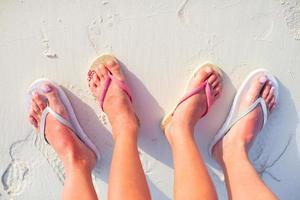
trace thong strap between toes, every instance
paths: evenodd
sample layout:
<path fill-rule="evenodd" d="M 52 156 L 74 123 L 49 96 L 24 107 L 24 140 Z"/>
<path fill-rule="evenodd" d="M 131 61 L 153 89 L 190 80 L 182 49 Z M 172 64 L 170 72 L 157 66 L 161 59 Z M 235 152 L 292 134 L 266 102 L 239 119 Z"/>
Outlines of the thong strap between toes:
<path fill-rule="evenodd" d="M 108 75 L 108 77 L 106 81 L 105 82 L 103 91 L 99 99 L 99 102 L 102 110 L 103 112 L 103 106 L 106 95 L 109 87 L 111 83 L 112 80 L 114 82 L 126 93 L 130 100 L 131 103 L 132 101 L 132 95 L 130 90 L 126 83 L 117 79 L 109 72 Z"/>
<path fill-rule="evenodd" d="M 57 120 L 61 123 L 69 128 L 74 132 L 74 130 L 71 123 L 58 114 L 49 107 L 47 106 L 42 113 L 40 122 L 41 126 L 40 129 L 40 133 L 44 140 L 49 144 L 48 140 L 47 139 L 45 134 L 46 118 L 48 114 L 50 114 Z"/>
<path fill-rule="evenodd" d="M 205 116 L 210 108 L 212 104 L 213 99 L 212 98 L 212 92 L 209 84 L 208 81 L 206 81 L 202 83 L 197 87 L 184 95 L 184 96 L 179 102 L 175 108 L 173 112 L 174 113 L 177 108 L 185 101 L 194 95 L 198 94 L 198 93 L 204 89 L 205 90 L 206 98 L 207 107 L 205 112 L 204 113 L 201 117 Z"/>
<path fill-rule="evenodd" d="M 260 105 L 262 109 L 263 115 L 263 124 L 262 128 L 264 127 L 267 121 L 268 115 L 268 111 L 267 106 L 265 100 L 261 97 L 260 97 L 243 112 L 240 113 L 229 125 L 225 131 L 226 133 L 240 120 L 251 112 L 258 106 Z"/>

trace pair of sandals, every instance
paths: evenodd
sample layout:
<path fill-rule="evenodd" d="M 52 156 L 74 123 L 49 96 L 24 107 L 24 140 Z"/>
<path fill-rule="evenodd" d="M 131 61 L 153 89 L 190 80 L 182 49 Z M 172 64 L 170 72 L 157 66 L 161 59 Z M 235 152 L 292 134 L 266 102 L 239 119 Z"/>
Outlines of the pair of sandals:
<path fill-rule="evenodd" d="M 246 93 L 253 82 L 254 79 L 260 76 L 266 76 L 274 88 L 274 95 L 276 99 L 278 99 L 279 91 L 278 83 L 275 77 L 271 73 L 264 69 L 257 69 L 248 75 L 246 79 L 240 87 L 234 99 L 228 116 L 224 123 L 212 140 L 209 149 L 209 154 L 212 159 L 212 152 L 213 148 L 228 132 L 234 124 L 235 124 L 258 106 L 261 106 L 263 114 L 263 128 L 267 122 L 268 116 L 268 111 L 266 103 L 262 97 L 258 97 L 255 102 L 251 105 L 243 112 L 238 112 L 239 105 L 243 97 Z M 76 134 L 78 138 L 82 141 L 91 149 L 95 152 L 98 160 L 100 160 L 100 151 L 83 130 L 79 123 L 71 104 L 63 89 L 53 82 L 47 79 L 39 79 L 34 82 L 31 85 L 28 92 L 28 107 L 30 107 L 30 103 L 32 98 L 32 94 L 35 92 L 42 94 L 41 90 L 41 86 L 48 82 L 55 87 L 56 87 L 58 94 L 68 113 L 70 118 L 68 121 L 55 112 L 48 106 L 43 110 L 40 122 L 40 133 L 44 140 L 48 143 L 45 134 L 46 117 L 49 113 L 59 121 L 59 122 L 68 127 Z M 203 82 L 197 87 L 191 91 L 187 91 L 185 95 L 174 108 L 173 110 L 166 115 L 162 121 L 161 127 L 164 132 L 164 127 L 169 123 L 172 118 L 173 114 L 177 108 L 182 103 L 194 95 L 204 90 L 206 94 L 207 108 L 205 113 L 201 117 L 205 116 L 212 105 L 212 92 L 208 81 Z M 109 72 L 108 77 L 105 83 L 103 91 L 99 98 L 99 102 L 102 110 L 103 110 L 103 104 L 107 91 L 112 81 L 116 83 L 128 96 L 132 103 L 132 96 L 129 88 L 126 83 L 117 79 Z M 89 81 L 95 72 L 94 69 L 101 64 L 105 64 L 107 59 L 112 59 L 116 60 L 114 56 L 110 55 L 103 55 L 96 59 L 96 60 L 91 67 L 88 73 L 88 79 Z M 194 71 L 193 75 L 199 71 L 202 67 L 207 66 L 211 67 L 221 78 L 223 74 L 219 68 L 211 64 L 204 64 Z"/>

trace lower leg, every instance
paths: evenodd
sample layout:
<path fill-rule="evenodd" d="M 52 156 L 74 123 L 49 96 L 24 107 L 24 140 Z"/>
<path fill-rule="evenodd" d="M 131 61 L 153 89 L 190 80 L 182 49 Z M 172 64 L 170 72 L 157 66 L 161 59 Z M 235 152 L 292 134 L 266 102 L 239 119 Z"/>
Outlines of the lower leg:
<path fill-rule="evenodd" d="M 107 115 L 112 127 L 112 133 L 115 143 L 112 160 L 109 179 L 109 194 L 108 192 L 109 199 L 117 199 L 115 200 L 126 199 L 132 200 L 139 199 L 150 199 L 150 193 L 148 188 L 146 179 L 139 156 L 137 145 L 138 130 L 139 128 L 138 120 L 135 114 L 134 109 L 127 94 L 123 90 L 115 81 L 111 81 L 103 103 L 103 110 Z M 122 71 L 118 61 L 115 58 L 109 57 L 102 63 L 94 64 L 94 73 L 89 82 L 90 88 L 94 96 L 99 99 L 105 90 L 106 83 L 109 77 L 109 74 L 118 80 L 125 84 L 126 80 L 125 75 Z"/>
<path fill-rule="evenodd" d="M 70 199 L 74 199 L 81 198 L 79 199 L 97 200 L 97 195 L 93 185 L 91 173 L 94 166 L 95 165 L 95 161 L 88 152 L 85 152 L 85 145 L 78 140 L 77 141 L 75 136 L 70 134 L 62 137 L 69 137 L 67 138 L 62 138 L 61 142 L 56 142 L 54 147 L 59 154 L 64 164 L 66 178 L 65 179 L 63 192 L 62 197 L 66 200 Z M 51 137 L 49 137 L 50 144 L 54 139 Z"/>
<path fill-rule="evenodd" d="M 223 145 L 224 150 L 222 160 L 221 162 L 224 170 L 229 199 L 243 199 L 247 200 L 247 199 L 251 200 L 260 199 L 276 199 L 276 197 L 271 191 L 264 183 L 259 175 L 256 171 L 254 167 L 252 166 L 247 154 L 247 150 L 245 146 L 240 142 L 228 142 L 226 145 L 224 140 Z"/>
<path fill-rule="evenodd" d="M 115 146 L 112 161 L 109 180 L 109 199 L 128 199 L 132 200 L 137 199 L 151 199 L 150 194 L 145 176 L 139 156 L 139 153 L 137 147 L 137 128 L 124 130 L 125 129 L 113 130 L 119 133 L 115 138 Z"/>
<path fill-rule="evenodd" d="M 80 167 L 73 165 L 73 166 L 66 169 L 66 178 L 64 184 L 64 188 L 62 196 L 64 200 L 75 199 L 80 199 L 95 200 L 97 199 L 97 195 L 94 188 L 91 175 L 91 171 L 89 169 Z"/>
<path fill-rule="evenodd" d="M 199 152 L 194 136 L 194 128 L 197 122 L 206 111 L 207 109 L 207 99 L 205 91 L 202 91 L 197 94 L 184 101 L 176 110 L 172 116 L 171 120 L 164 128 L 165 134 L 170 144 L 172 151 L 174 163 L 174 198 L 179 200 L 184 199 L 194 200 L 203 199 L 209 200 L 212 199 L 217 199 L 217 195 L 213 184 L 200 152 Z M 194 76 L 189 85 L 189 90 L 192 90 L 205 81 L 208 81 L 212 91 L 212 101 L 216 100 L 220 94 L 221 90 L 221 80 L 217 73 L 213 71 L 210 67 L 204 67 L 199 70 Z"/>
<path fill-rule="evenodd" d="M 257 199 L 276 199 L 276 197 L 264 183 L 249 160 L 248 155 L 248 149 L 253 140 L 260 131 L 262 127 L 263 117 L 261 108 L 257 107 L 245 117 L 235 124 L 223 138 L 223 139 L 216 144 L 213 150 L 214 157 L 223 168 L 225 176 L 228 193 L 230 199 L 256 200 Z M 240 107 L 240 112 L 246 109 L 261 95 L 264 99 L 270 112 L 273 110 L 275 104 L 275 100 L 272 87 L 265 77 L 260 77 L 259 79 L 255 80 L 253 84 L 246 95 L 244 100 L 242 100 Z"/>
<path fill-rule="evenodd" d="M 91 172 L 95 165 L 96 161 L 96 156 L 86 145 L 79 140 L 75 133 L 55 119 L 50 113 L 46 120 L 46 125 L 45 129 L 46 137 L 48 141 L 63 162 L 66 176 L 62 197 L 67 200 L 70 199 L 80 199 L 95 200 L 97 197 L 92 181 Z M 41 125 L 40 120 L 41 114 L 47 105 L 44 99 L 48 100 L 50 108 L 55 112 L 67 120 L 70 119 L 64 106 L 61 102 L 54 85 L 48 84 L 43 87 L 44 94 L 34 94 L 30 114 L 30 121 L 38 133 Z"/>
<path fill-rule="evenodd" d="M 193 136 L 193 132 L 194 130 L 190 128 L 178 127 L 179 128 L 174 128 L 172 132 L 168 133 L 168 138 L 172 150 L 174 163 L 174 199 L 187 199 L 191 200 L 195 199 L 217 199 L 217 195 L 213 184 L 209 175 L 206 167 Z"/>

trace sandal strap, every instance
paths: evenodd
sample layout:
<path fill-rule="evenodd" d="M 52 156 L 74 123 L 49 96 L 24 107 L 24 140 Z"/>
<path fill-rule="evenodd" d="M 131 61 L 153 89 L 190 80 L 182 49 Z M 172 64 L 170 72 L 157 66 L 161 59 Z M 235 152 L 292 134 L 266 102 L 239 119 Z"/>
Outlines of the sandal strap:
<path fill-rule="evenodd" d="M 244 111 L 239 114 L 229 125 L 225 132 L 227 132 L 240 120 L 251 112 L 259 105 L 261 106 L 263 113 L 263 123 L 262 130 L 265 125 L 267 121 L 268 115 L 268 111 L 267 106 L 265 100 L 261 97 L 260 97 Z"/>
<path fill-rule="evenodd" d="M 131 103 L 132 101 L 132 94 L 129 88 L 125 82 L 117 79 L 113 76 L 111 72 L 110 73 L 109 71 L 107 80 L 105 82 L 103 91 L 99 99 L 99 102 L 102 110 L 103 112 L 103 106 L 106 95 L 109 87 L 111 83 L 111 81 L 113 81 L 126 93 L 130 100 Z"/>
<path fill-rule="evenodd" d="M 185 101 L 191 97 L 197 94 L 204 89 L 205 90 L 206 98 L 207 107 L 205 112 L 204 113 L 201 117 L 204 117 L 202 116 L 206 115 L 212 104 L 213 103 L 212 94 L 211 88 L 207 80 L 206 81 L 202 83 L 197 87 L 184 95 L 184 96 L 179 102 L 175 108 L 173 112 L 174 113 L 177 108 Z"/>
<path fill-rule="evenodd" d="M 50 114 L 57 120 L 61 123 L 69 128 L 74 132 L 74 130 L 72 124 L 67 120 L 60 115 L 58 114 L 54 111 L 48 106 L 47 106 L 42 113 L 40 123 L 41 125 L 40 129 L 40 133 L 44 140 L 49 144 L 48 140 L 47 139 L 45 134 L 46 120 L 47 115 Z"/>

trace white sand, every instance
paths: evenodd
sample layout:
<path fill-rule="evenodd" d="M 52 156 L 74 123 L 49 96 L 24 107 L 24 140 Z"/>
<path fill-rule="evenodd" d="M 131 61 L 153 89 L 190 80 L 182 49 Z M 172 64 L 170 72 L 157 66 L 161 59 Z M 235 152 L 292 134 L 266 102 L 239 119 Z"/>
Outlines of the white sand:
<path fill-rule="evenodd" d="M 141 136 L 139 143 L 141 157 L 154 200 L 172 199 L 173 169 L 171 154 L 168 144 L 159 129 L 159 122 L 165 112 L 169 111 L 181 95 L 189 75 L 196 65 L 209 60 L 219 65 L 230 78 L 226 77 L 224 95 L 207 117 L 199 123 L 197 137 L 199 145 L 206 159 L 208 143 L 225 118 L 235 91 L 239 84 L 251 69 L 262 67 L 271 70 L 280 80 L 280 97 L 277 111 L 271 117 L 267 126 L 256 142 L 251 152 L 251 157 L 266 184 L 282 199 L 300 199 L 300 138 L 298 117 L 300 96 L 299 84 L 300 80 L 300 3 L 296 0 L 243 1 L 237 0 L 212 1 L 180 0 L 131 1 L 103 0 L 79 1 L 44 0 L 1 0 L 0 5 L 0 89 L 0 128 L 2 132 L 0 142 L 0 199 L 59 199 L 62 189 L 63 172 L 61 164 L 53 152 L 39 143 L 26 119 L 26 110 L 24 106 L 24 99 L 27 88 L 31 82 L 40 77 L 48 77 L 66 88 L 82 126 L 102 151 L 102 161 L 98 166 L 94 177 L 95 185 L 101 199 L 106 199 L 108 175 L 113 145 L 106 119 L 100 113 L 98 107 L 89 93 L 86 81 L 86 74 L 90 63 L 98 55 L 105 52 L 111 52 L 117 56 L 127 68 L 126 72 L 129 78 L 129 83 L 134 92 L 134 102 L 142 123 Z M 226 191 L 223 183 L 213 176 L 220 198 L 226 200 Z"/>

